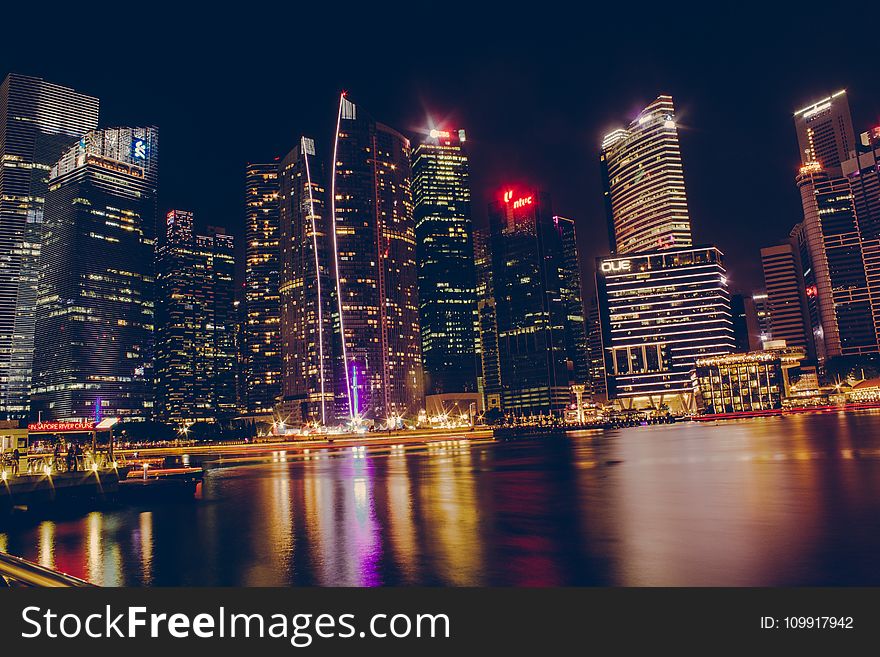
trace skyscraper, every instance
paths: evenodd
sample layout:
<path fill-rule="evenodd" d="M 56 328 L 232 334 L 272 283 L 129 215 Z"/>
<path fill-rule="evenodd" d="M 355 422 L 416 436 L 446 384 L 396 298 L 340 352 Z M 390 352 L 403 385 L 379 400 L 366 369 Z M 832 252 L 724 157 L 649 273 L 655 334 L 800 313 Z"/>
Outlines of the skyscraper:
<path fill-rule="evenodd" d="M 689 247 L 692 243 L 691 230 L 674 106 L 671 96 L 661 95 L 640 112 L 627 129 L 617 129 L 605 136 L 602 142 L 600 160 L 603 174 L 611 253 L 621 255 L 647 252 L 660 249 Z"/>
<path fill-rule="evenodd" d="M 36 411 L 42 411 L 44 419 L 95 419 L 105 416 L 142 419 L 153 416 L 154 260 L 158 150 L 158 132 L 154 127 L 125 127 L 90 131 L 68 150 L 51 170 L 45 210 L 43 244 L 39 269 L 32 401 Z"/>
<path fill-rule="evenodd" d="M 247 323 L 245 337 L 245 353 L 247 409 L 250 414 L 266 414 L 272 412 L 281 393 L 280 282 L 280 230 L 278 162 L 264 164 L 248 164 L 245 174 L 246 223 L 245 300 Z"/>
<path fill-rule="evenodd" d="M 735 348 L 726 272 L 722 253 L 714 246 L 699 246 L 685 249 L 669 249 L 641 255 L 601 258 L 597 260 L 597 287 L 600 310 L 608 395 L 625 408 L 668 409 L 674 413 L 693 412 L 697 407 L 694 373 L 696 359 L 727 354 Z"/>
<path fill-rule="evenodd" d="M 829 168 L 839 166 L 842 162 L 850 158 L 855 148 L 855 141 L 849 106 L 845 90 L 841 90 L 819 101 L 813 103 L 795 112 L 794 117 L 802 164 L 819 163 L 820 167 Z"/>
<path fill-rule="evenodd" d="M 489 229 L 483 228 L 474 231 L 474 255 L 476 274 L 477 306 L 478 314 L 477 325 L 478 347 L 480 359 L 480 385 L 483 398 L 484 409 L 501 408 L 501 379 L 498 349 L 498 335 L 495 308 L 494 288 L 492 282 L 492 261 L 489 246 Z"/>
<path fill-rule="evenodd" d="M 166 216 L 166 233 L 157 250 L 156 349 L 156 387 L 157 415 L 166 421 L 185 424 L 197 421 L 225 420 L 236 414 L 233 297 L 234 291 L 234 238 L 216 229 L 209 229 L 208 235 L 196 235 L 192 227 L 193 213 L 181 210 L 170 210 Z"/>
<path fill-rule="evenodd" d="M 281 162 L 280 172 L 281 266 L 281 313 L 283 417 L 288 424 L 311 422 L 329 424 L 335 419 L 333 366 L 334 348 L 333 308 L 336 304 L 335 285 L 333 281 L 329 231 L 321 166 L 315 158 L 315 147 L 313 139 L 302 137 L 299 143 Z"/>
<path fill-rule="evenodd" d="M 865 263 L 867 284 L 870 291 L 875 332 L 880 340 L 880 127 L 875 127 L 859 136 L 856 153 L 841 164 L 842 173 L 850 183 L 861 237 L 863 258 Z"/>
<path fill-rule="evenodd" d="M 694 366 L 697 358 L 725 354 L 734 349 L 733 324 L 726 272 L 721 251 L 712 245 L 693 246 L 678 134 L 672 98 L 662 94 L 642 111 L 626 130 L 618 129 L 603 138 L 600 160 L 605 176 L 606 206 L 613 257 L 598 259 L 596 277 L 608 397 L 622 407 L 693 412 L 700 401 L 695 392 Z"/>
<path fill-rule="evenodd" d="M 780 245 L 761 249 L 761 256 L 764 275 L 769 330 L 768 337 L 773 340 L 785 340 L 789 347 L 803 347 L 811 357 L 815 357 L 814 345 L 811 337 L 810 324 L 805 291 L 803 285 L 803 276 L 797 251 L 791 243 L 785 243 Z"/>
<path fill-rule="evenodd" d="M 426 393 L 432 395 L 476 391 L 475 321 L 476 317 L 476 278 L 474 266 L 468 160 L 465 148 L 466 137 L 464 130 L 441 130 L 433 129 L 412 153 L 414 211 L 419 279 L 419 304 Z"/>
<path fill-rule="evenodd" d="M 797 180 L 804 212 L 803 231 L 807 261 L 803 263 L 803 269 L 811 272 L 815 284 L 805 288 L 816 297 L 819 324 L 814 330 L 817 354 L 826 358 L 877 352 L 878 344 L 872 313 L 872 291 L 869 286 L 858 219 L 850 181 L 840 173 L 840 167 L 824 168 L 814 162 L 801 167 Z"/>
<path fill-rule="evenodd" d="M 566 311 L 565 334 L 566 355 L 568 363 L 570 384 L 587 384 L 589 380 L 589 359 L 584 307 L 581 291 L 580 269 L 578 256 L 575 225 L 572 219 L 556 215 L 553 219 L 560 234 L 562 250 L 560 277 L 561 281 L 560 293 Z"/>
<path fill-rule="evenodd" d="M 771 323 L 769 311 L 768 297 L 766 289 L 753 290 L 751 297 L 746 300 L 746 309 L 749 335 L 750 351 L 756 351 L 762 349 L 765 342 L 771 339 Z M 806 325 L 808 331 L 809 324 L 807 320 Z"/>
<path fill-rule="evenodd" d="M 47 194 L 50 169 L 67 149 L 88 131 L 97 128 L 100 103 L 97 98 L 33 77 L 9 74 L 0 86 L 0 417 L 21 418 L 28 414 L 33 360 L 37 276 L 45 198 Z"/>
<path fill-rule="evenodd" d="M 340 98 L 333 152 L 334 168 L 331 177 L 331 212 L 333 219 L 333 248 L 337 287 L 337 319 L 342 335 L 340 369 L 335 376 L 340 388 L 341 416 L 382 420 L 393 415 L 414 416 L 424 407 L 424 395 L 418 305 L 418 277 L 411 186 L 410 144 L 408 140 L 395 130 L 376 122 L 343 94 Z"/>
<path fill-rule="evenodd" d="M 732 326 L 734 339 L 734 350 L 738 352 L 747 352 L 750 350 L 749 329 L 749 323 L 747 315 L 746 303 L 744 295 L 736 293 L 730 295 L 730 299 Z"/>
<path fill-rule="evenodd" d="M 562 297 L 564 262 L 562 237 L 551 211 L 549 194 L 533 189 L 505 189 L 489 207 L 489 247 L 495 306 L 501 386 L 501 405 L 504 412 L 519 415 L 543 414 L 562 415 L 570 400 L 566 339 L 567 309 Z"/>
<path fill-rule="evenodd" d="M 605 367 L 605 359 L 602 341 L 602 333 L 598 299 L 594 296 L 591 300 L 588 312 L 588 350 L 590 367 L 589 371 L 590 377 L 590 391 L 594 400 L 601 401 L 607 400 L 607 393 Z"/>

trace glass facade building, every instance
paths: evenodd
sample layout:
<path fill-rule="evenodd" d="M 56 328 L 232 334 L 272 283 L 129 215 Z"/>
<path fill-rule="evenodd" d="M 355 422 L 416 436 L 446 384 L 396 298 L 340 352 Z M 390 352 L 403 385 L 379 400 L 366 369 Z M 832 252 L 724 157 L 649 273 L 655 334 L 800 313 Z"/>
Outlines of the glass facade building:
<path fill-rule="evenodd" d="M 338 384 L 341 417 L 382 421 L 392 416 L 415 417 L 424 407 L 424 394 L 418 298 L 418 277 L 411 183 L 410 143 L 400 133 L 375 121 L 362 109 L 342 94 L 340 98 L 333 152 L 333 170 L 331 174 L 331 200 L 333 260 L 337 289 L 337 320 L 341 334 L 341 358 L 334 377 Z"/>
<path fill-rule="evenodd" d="M 492 283 L 492 262 L 489 247 L 489 230 L 484 228 L 474 230 L 474 257 L 476 273 L 477 307 L 477 351 L 479 356 L 480 370 L 479 385 L 483 398 L 484 408 L 501 408 L 501 379 L 498 356 L 498 336 L 495 309 L 494 289 Z"/>
<path fill-rule="evenodd" d="M 489 207 L 489 250 L 498 348 L 502 411 L 514 415 L 563 415 L 570 399 L 568 362 L 566 348 L 567 309 L 562 297 L 564 264 L 563 241 L 551 210 L 549 195 L 538 190 L 523 188 L 518 190 L 506 189 Z"/>
<path fill-rule="evenodd" d="M 477 391 L 477 365 L 475 329 L 477 306 L 468 158 L 465 149 L 466 136 L 464 130 L 434 130 L 414 150 L 412 156 L 414 212 L 419 280 L 419 305 L 426 394 L 431 395 Z"/>
<path fill-rule="evenodd" d="M 805 348 L 810 356 L 815 357 L 805 290 L 803 286 L 803 275 L 796 247 L 788 242 L 780 245 L 761 249 L 761 255 L 765 285 L 765 294 L 760 300 L 767 307 L 762 309 L 764 316 L 759 313 L 758 317 L 764 319 L 765 340 L 784 340 L 788 346 Z"/>
<path fill-rule="evenodd" d="M 626 129 L 617 129 L 605 136 L 602 142 L 600 160 L 603 175 L 606 211 L 608 216 L 611 253 L 620 255 L 647 252 L 668 248 L 683 248 L 692 245 L 691 229 L 678 134 L 672 96 L 662 95 L 641 111 Z"/>
<path fill-rule="evenodd" d="M 562 252 L 560 276 L 561 282 L 560 292 L 566 312 L 565 339 L 570 384 L 587 384 L 589 380 L 589 350 L 587 338 L 584 306 L 582 298 L 580 270 L 578 255 L 575 224 L 572 219 L 556 215 L 553 219 L 561 238 Z"/>
<path fill-rule="evenodd" d="M 302 136 L 298 145 L 282 160 L 280 170 L 281 274 L 282 399 L 282 416 L 287 424 L 310 422 L 328 425 L 335 420 L 334 351 L 338 351 L 338 331 L 334 328 L 335 286 L 332 276 L 330 238 L 322 169 L 316 157 L 314 140 Z"/>
<path fill-rule="evenodd" d="M 697 358 L 724 355 L 734 350 L 734 338 L 727 279 L 722 253 L 714 246 L 700 246 L 625 257 L 600 258 L 597 262 L 597 285 L 608 394 L 625 408 L 667 409 L 673 412 L 692 412 L 698 407 L 694 369 Z"/>
<path fill-rule="evenodd" d="M 696 371 L 705 414 L 736 413 L 780 409 L 792 382 L 792 371 L 797 371 L 807 354 L 802 347 L 763 350 L 697 359 Z"/>
<path fill-rule="evenodd" d="M 45 206 L 43 245 L 39 268 L 32 400 L 35 412 L 42 412 L 43 419 L 67 420 L 109 417 L 144 419 L 153 416 L 153 393 L 156 206 L 158 150 L 158 131 L 151 127 L 126 127 L 91 131 L 61 157 L 51 171 Z"/>
<path fill-rule="evenodd" d="M 802 166 L 797 179 L 804 212 L 802 226 L 806 262 L 802 263 L 804 270 L 810 272 L 813 284 L 806 287 L 807 293 L 815 297 L 819 324 L 813 328 L 817 354 L 824 358 L 878 352 L 878 344 L 873 315 L 872 291 L 869 286 L 860 228 L 850 181 L 841 175 L 839 167 L 825 170 L 816 162 Z"/>
<path fill-rule="evenodd" d="M 198 421 L 223 421 L 237 414 L 235 382 L 236 368 L 234 306 L 234 238 L 218 229 L 209 229 L 207 235 L 197 235 L 193 230 L 193 213 L 181 210 L 172 210 L 167 213 L 165 235 L 157 250 L 156 347 L 156 398 L 157 416 L 165 421 L 184 425 Z"/>
<path fill-rule="evenodd" d="M 247 411 L 251 414 L 271 414 L 281 394 L 281 351 L 280 322 L 281 308 L 279 291 L 280 281 L 280 238 L 279 181 L 278 162 L 264 164 L 248 164 L 245 174 L 245 205 L 246 213 L 245 236 L 245 304 L 247 319 L 245 335 L 245 368 Z"/>
<path fill-rule="evenodd" d="M 50 170 L 65 151 L 87 132 L 98 127 L 99 103 L 97 98 L 33 77 L 9 74 L 0 86 L 0 417 L 18 419 L 28 416 L 33 359 L 38 268 L 45 199 L 47 195 Z"/>

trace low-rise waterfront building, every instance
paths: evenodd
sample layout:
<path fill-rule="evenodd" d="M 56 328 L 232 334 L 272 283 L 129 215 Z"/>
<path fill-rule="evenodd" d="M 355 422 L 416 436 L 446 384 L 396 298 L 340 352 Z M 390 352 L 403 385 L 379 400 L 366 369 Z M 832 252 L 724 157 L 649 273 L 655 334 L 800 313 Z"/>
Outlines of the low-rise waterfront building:
<path fill-rule="evenodd" d="M 696 372 L 704 411 L 708 414 L 760 411 L 782 408 L 784 398 L 788 396 L 792 386 L 798 379 L 801 362 L 807 357 L 804 347 L 789 347 L 778 343 L 763 350 L 729 354 L 698 359 L 696 363 Z"/>

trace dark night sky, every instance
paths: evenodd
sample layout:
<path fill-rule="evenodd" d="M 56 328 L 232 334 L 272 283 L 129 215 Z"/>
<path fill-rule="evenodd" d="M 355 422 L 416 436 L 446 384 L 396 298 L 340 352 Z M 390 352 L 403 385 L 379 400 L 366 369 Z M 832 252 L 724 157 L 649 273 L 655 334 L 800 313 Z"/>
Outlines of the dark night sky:
<path fill-rule="evenodd" d="M 857 133 L 880 122 L 880 97 L 874 40 L 855 31 L 864 16 L 835 13 L 829 26 L 799 4 L 789 7 L 736 3 L 726 7 L 656 2 L 643 7 L 629 2 L 621 13 L 542 2 L 525 11 L 510 4 L 490 9 L 448 2 L 412 4 L 404 9 L 361 3 L 356 11 L 326 2 L 327 10 L 304 9 L 300 3 L 249 3 L 248 9 L 223 14 L 220 3 L 199 14 L 132 3 L 61 14 L 41 7 L 40 14 L 5 23 L 0 45 L 0 69 L 36 75 L 101 97 L 101 125 L 152 124 L 160 126 L 160 206 L 194 209 L 199 223 L 224 225 L 240 236 L 243 223 L 243 169 L 246 162 L 266 161 L 289 150 L 303 131 L 327 152 L 340 88 L 378 120 L 411 134 L 426 124 L 427 114 L 467 130 L 471 149 L 475 221 L 483 223 L 487 198 L 502 184 L 530 180 L 551 191 L 555 211 L 577 219 L 585 276 L 592 276 L 592 258 L 608 250 L 598 162 L 598 146 L 604 132 L 623 124 L 659 93 L 671 93 L 676 101 L 695 241 L 716 243 L 727 253 L 734 288 L 748 290 L 762 283 L 757 249 L 783 239 L 801 214 L 794 179 L 799 155 L 791 116 L 794 110 L 839 88 L 847 88 Z"/>

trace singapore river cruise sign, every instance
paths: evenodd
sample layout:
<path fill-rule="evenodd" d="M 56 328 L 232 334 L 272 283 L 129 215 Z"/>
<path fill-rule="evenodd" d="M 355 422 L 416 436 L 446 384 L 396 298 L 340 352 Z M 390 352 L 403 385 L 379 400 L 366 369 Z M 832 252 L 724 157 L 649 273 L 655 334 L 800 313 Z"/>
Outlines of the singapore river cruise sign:
<path fill-rule="evenodd" d="M 91 422 L 37 422 L 28 425 L 28 431 L 33 432 L 90 432 L 95 430 L 95 424 Z"/>

